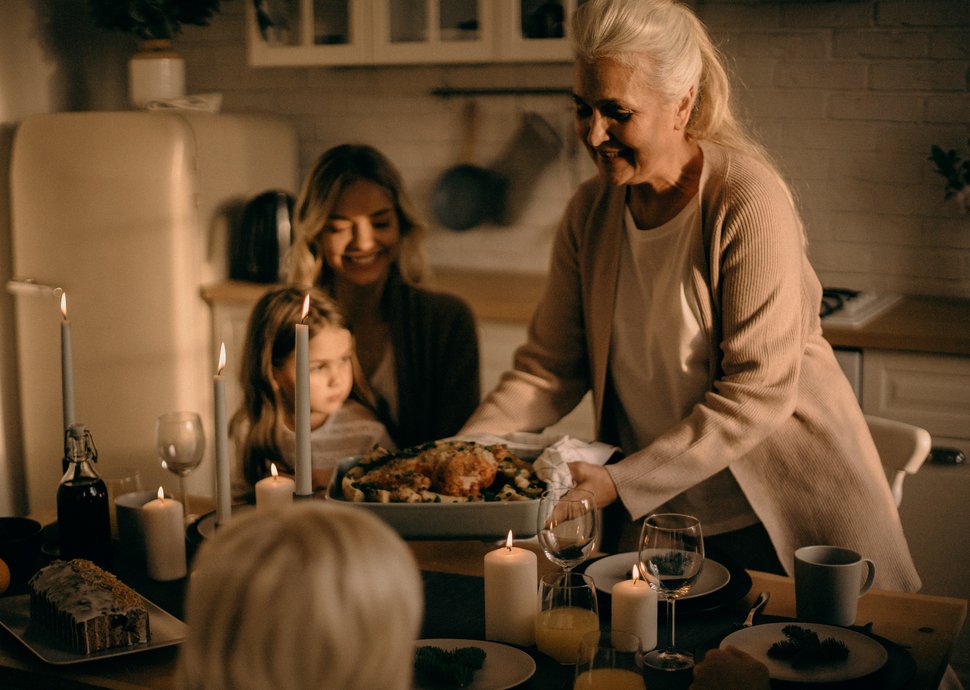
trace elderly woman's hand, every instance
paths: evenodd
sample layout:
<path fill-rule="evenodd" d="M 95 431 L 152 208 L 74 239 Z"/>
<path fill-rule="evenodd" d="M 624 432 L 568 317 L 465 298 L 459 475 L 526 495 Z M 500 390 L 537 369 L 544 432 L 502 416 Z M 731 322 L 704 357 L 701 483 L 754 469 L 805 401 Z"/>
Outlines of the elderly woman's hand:
<path fill-rule="evenodd" d="M 693 672 L 694 678 L 689 690 L 768 690 L 770 685 L 767 667 L 756 659 L 738 648 L 729 645 L 723 649 L 714 649 L 707 652 L 702 662 L 696 665 Z"/>
<path fill-rule="evenodd" d="M 596 507 L 603 508 L 615 501 L 618 496 L 616 489 L 611 477 L 605 467 L 581 461 L 576 461 L 568 463 L 569 470 L 577 488 L 589 491 L 593 494 Z"/>

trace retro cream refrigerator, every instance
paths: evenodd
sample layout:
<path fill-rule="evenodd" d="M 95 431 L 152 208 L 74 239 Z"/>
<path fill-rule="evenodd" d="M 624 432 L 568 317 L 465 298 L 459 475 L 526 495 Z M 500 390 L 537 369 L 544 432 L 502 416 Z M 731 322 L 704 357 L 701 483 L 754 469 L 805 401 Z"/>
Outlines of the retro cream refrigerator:
<path fill-rule="evenodd" d="M 73 354 L 76 419 L 91 428 L 103 474 L 112 474 L 124 467 L 136 467 L 146 488 L 178 489 L 176 477 L 162 470 L 154 449 L 154 422 L 159 413 L 190 409 L 202 414 L 208 447 L 201 466 L 186 479 L 189 493 L 213 495 L 214 479 L 212 378 L 217 365 L 219 343 L 213 343 L 208 307 L 200 296 L 200 287 L 226 277 L 228 232 L 235 212 L 248 198 L 272 188 L 295 192 L 298 163 L 296 132 L 283 121 L 272 117 L 175 111 L 48 113 L 24 119 L 15 133 L 11 169 L 13 275 L 66 290 Z M 15 320 L 27 492 L 31 512 L 53 510 L 63 451 L 59 303 L 49 291 L 17 291 Z M 238 376 L 238 362 L 228 361 L 225 376 Z"/>

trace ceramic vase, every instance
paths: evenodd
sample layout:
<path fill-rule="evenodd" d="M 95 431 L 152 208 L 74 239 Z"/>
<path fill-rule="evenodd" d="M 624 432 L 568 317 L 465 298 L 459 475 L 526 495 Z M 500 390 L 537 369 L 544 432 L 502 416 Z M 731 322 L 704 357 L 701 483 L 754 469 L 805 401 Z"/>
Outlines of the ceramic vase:
<path fill-rule="evenodd" d="M 165 39 L 143 40 L 139 45 L 139 50 L 129 59 L 129 102 L 136 108 L 145 108 L 152 100 L 175 98 L 185 96 L 185 62 L 183 57 L 173 49 L 171 41 Z"/>

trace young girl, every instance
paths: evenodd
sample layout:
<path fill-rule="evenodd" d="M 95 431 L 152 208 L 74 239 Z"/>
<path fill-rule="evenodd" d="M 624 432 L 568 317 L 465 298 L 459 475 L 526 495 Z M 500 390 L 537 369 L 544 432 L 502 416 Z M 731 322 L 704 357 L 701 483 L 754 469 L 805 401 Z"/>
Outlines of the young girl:
<path fill-rule="evenodd" d="M 233 417 L 231 429 L 237 449 L 247 492 L 261 478 L 270 474 L 270 467 L 274 462 L 281 473 L 292 474 L 294 470 L 295 442 L 294 428 L 296 375 L 295 356 L 295 324 L 300 322 L 306 291 L 295 287 L 285 287 L 269 291 L 255 305 L 249 320 L 241 373 L 244 402 Z M 309 331 L 310 409 L 312 472 L 314 489 L 324 488 L 340 459 L 367 452 L 377 443 L 389 449 L 395 448 L 385 427 L 375 418 L 371 394 L 357 364 L 353 339 L 334 303 L 317 289 L 310 289 L 310 309 L 305 320 Z"/>

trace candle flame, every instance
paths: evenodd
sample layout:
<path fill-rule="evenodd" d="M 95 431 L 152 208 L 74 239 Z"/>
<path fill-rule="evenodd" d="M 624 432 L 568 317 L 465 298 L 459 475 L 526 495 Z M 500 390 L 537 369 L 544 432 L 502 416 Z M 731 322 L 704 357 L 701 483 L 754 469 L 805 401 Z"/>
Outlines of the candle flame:
<path fill-rule="evenodd" d="M 274 479 L 278 477 L 278 471 L 276 466 L 275 463 L 271 463 L 271 467 L 270 470 L 271 474 Z"/>
<path fill-rule="evenodd" d="M 310 299 L 310 295 L 311 294 L 307 293 L 304 298 L 301 317 L 301 322 L 305 321 L 309 312 Z"/>
<path fill-rule="evenodd" d="M 61 293 L 60 302 L 60 310 L 62 314 L 63 319 L 67 320 L 67 310 L 66 291 Z"/>
<path fill-rule="evenodd" d="M 166 470 L 168 469 L 168 466 L 166 461 L 165 460 L 161 460 L 161 467 Z"/>
<path fill-rule="evenodd" d="M 217 375 L 221 375 L 224 368 L 226 364 L 226 351 L 224 342 L 222 342 L 220 348 L 220 352 L 217 369 Z"/>
<path fill-rule="evenodd" d="M 164 500 L 164 494 L 163 487 L 161 486 L 160 485 L 157 494 L 157 496 L 159 500 Z"/>
<path fill-rule="evenodd" d="M 506 541 L 506 549 L 511 550 L 513 543 L 513 535 L 511 530 L 509 530 Z"/>
<path fill-rule="evenodd" d="M 634 564 L 632 568 L 632 578 L 635 583 L 640 579 L 640 575 L 638 565 Z"/>

